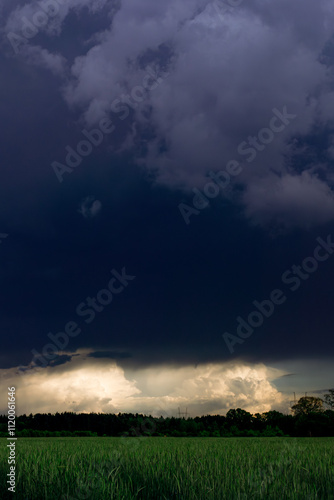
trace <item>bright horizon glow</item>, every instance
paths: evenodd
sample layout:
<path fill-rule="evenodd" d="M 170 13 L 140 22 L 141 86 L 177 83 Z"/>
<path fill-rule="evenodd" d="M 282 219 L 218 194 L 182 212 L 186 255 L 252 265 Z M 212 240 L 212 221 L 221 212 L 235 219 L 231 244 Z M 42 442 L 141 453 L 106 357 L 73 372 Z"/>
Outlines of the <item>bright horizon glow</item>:
<path fill-rule="evenodd" d="M 38 368 L 26 371 L 23 376 L 18 376 L 15 369 L 1 370 L 7 381 L 5 385 L 17 387 L 17 408 L 19 414 L 41 413 L 70 411 L 79 412 L 94 412 L 113 413 L 126 412 L 151 414 L 155 416 L 176 416 L 177 407 L 187 408 L 190 416 L 209 414 L 224 414 L 231 408 L 240 407 L 252 413 L 287 409 L 287 399 L 275 386 L 272 381 L 285 375 L 285 371 L 259 364 L 253 365 L 230 363 L 209 363 L 195 366 L 170 366 L 166 365 L 136 369 L 122 369 L 115 361 L 86 358 L 87 351 L 81 351 L 80 355 L 73 358 L 71 362 L 56 367 Z"/>

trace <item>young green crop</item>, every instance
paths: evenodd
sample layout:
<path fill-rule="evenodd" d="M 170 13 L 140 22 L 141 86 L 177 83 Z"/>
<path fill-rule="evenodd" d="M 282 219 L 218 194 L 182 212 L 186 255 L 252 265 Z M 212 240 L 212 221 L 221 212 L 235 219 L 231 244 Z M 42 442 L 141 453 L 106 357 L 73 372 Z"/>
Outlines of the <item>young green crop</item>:
<path fill-rule="evenodd" d="M 15 498 L 19 500 L 103 500 L 107 499 L 128 500 L 136 499 L 155 500 L 219 500 L 262 499 L 297 500 L 334 499 L 334 438 L 34 438 L 22 438 L 17 441 L 17 485 Z M 7 469 L 6 440 L 1 438 L 0 467 L 1 478 L 0 499 L 12 498 L 12 493 L 7 492 L 6 479 Z"/>

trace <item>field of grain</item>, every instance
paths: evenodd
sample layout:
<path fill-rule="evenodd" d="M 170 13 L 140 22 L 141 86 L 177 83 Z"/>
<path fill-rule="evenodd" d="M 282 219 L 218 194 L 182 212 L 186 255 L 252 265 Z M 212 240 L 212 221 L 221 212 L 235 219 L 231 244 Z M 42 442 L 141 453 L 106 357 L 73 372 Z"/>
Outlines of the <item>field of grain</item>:
<path fill-rule="evenodd" d="M 6 440 L 1 438 L 0 470 L 1 474 L 0 499 L 14 498 L 25 500 L 60 499 L 65 500 L 104 499 L 130 500 L 134 499 L 157 500 L 200 500 L 267 499 L 292 500 L 334 499 L 334 438 L 22 438 L 17 441 L 16 453 L 17 458 L 16 495 L 7 491 L 6 476 L 8 472 Z"/>

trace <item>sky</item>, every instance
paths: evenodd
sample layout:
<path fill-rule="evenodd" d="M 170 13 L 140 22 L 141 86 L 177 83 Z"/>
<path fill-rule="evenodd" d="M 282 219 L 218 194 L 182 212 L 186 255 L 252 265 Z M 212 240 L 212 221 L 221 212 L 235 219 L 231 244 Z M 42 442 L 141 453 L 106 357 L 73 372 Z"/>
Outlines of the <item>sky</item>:
<path fill-rule="evenodd" d="M 332 0 L 167 0 L 161 3 L 154 0 L 43 0 L 36 2 L 0 0 L 1 123 L 0 216 L 0 336 L 1 413 L 5 413 L 7 387 L 16 386 L 18 413 L 69 411 L 130 412 L 174 416 L 187 409 L 188 415 L 223 414 L 237 406 L 253 413 L 275 409 L 288 414 L 293 396 L 321 395 L 334 386 L 333 286 L 334 256 L 334 12 Z"/>

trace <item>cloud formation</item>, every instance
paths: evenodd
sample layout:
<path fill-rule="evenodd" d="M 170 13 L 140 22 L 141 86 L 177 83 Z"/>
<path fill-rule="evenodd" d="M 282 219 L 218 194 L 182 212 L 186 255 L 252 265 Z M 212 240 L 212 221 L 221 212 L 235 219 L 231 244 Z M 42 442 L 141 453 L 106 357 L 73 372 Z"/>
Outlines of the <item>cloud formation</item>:
<path fill-rule="evenodd" d="M 322 180 L 316 175 L 311 175 L 309 172 L 305 171 L 298 175 L 294 175 L 286 174 L 282 176 L 271 175 L 257 181 L 249 184 L 243 198 L 246 206 L 246 214 L 255 221 L 270 223 L 273 217 L 280 223 L 290 226 L 299 226 L 308 228 L 319 223 L 326 223 L 334 219 L 334 193 L 327 183 Z"/>
<path fill-rule="evenodd" d="M 75 57 L 68 74 L 64 67 L 64 55 L 53 54 L 38 46 L 29 48 L 29 58 L 64 76 L 63 95 L 70 108 L 79 110 L 90 127 L 107 114 L 118 123 L 123 109 L 131 109 L 127 132 L 121 139 L 120 150 L 130 148 L 137 162 L 153 172 L 158 183 L 187 190 L 203 186 L 208 170 L 218 170 L 232 159 L 245 163 L 245 158 L 238 154 L 238 145 L 267 125 L 273 108 L 286 108 L 297 117 L 292 124 L 276 136 L 272 144 L 258 154 L 255 161 L 246 166 L 238 181 L 247 193 L 240 197 L 237 189 L 232 197 L 237 204 L 242 204 L 247 215 L 261 224 L 274 220 L 284 225 L 316 225 L 334 219 L 332 195 L 333 179 L 330 173 L 330 163 L 321 166 L 322 180 L 318 178 L 318 162 L 308 165 L 306 173 L 294 170 L 288 159 L 292 154 L 290 144 L 294 138 L 312 135 L 320 125 L 325 131 L 333 126 L 333 48 L 331 42 L 334 17 L 331 0 L 297 0 L 293 2 L 281 0 L 270 6 L 259 0 L 237 2 L 234 8 L 221 3 L 222 15 L 217 15 L 219 1 L 191 0 L 181 4 L 176 0 L 161 2 L 145 0 L 138 5 L 129 0 L 119 2 L 71 0 L 60 6 L 51 23 L 41 28 L 50 36 L 60 35 L 69 12 L 87 7 L 91 13 L 98 13 L 105 9 L 109 14 L 110 26 L 93 34 L 86 52 Z M 147 64 L 155 64 L 169 70 L 169 78 L 138 102 L 128 93 L 142 82 Z M 8 17 L 5 30 L 18 30 L 23 17 L 33 17 L 39 3 L 16 8 Z M 317 203 L 318 207 L 309 219 L 310 208 Z M 295 206 L 297 214 L 291 219 L 288 215 Z M 268 207 L 268 193 L 274 193 Z M 118 107 L 112 103 L 119 99 Z"/>
<path fill-rule="evenodd" d="M 75 357 L 64 365 L 56 365 L 44 369 L 38 368 L 23 371 L 24 376 L 20 377 L 16 369 L 1 370 L 1 375 L 7 380 L 6 385 L 13 385 L 19 387 L 18 402 L 18 413 L 61 411 L 96 412 L 140 412 L 157 416 L 176 416 L 178 407 L 187 407 L 190 415 L 215 414 L 224 414 L 231 408 L 241 407 L 251 412 L 264 412 L 273 408 L 288 410 L 286 397 L 277 390 L 271 381 L 285 374 L 282 370 L 271 368 L 262 364 L 212 363 L 194 366 L 171 366 L 165 365 L 136 369 L 121 368 L 115 361 L 98 356 L 93 358 L 82 350 L 81 355 Z M 50 392 L 53 396 L 50 403 Z"/>

